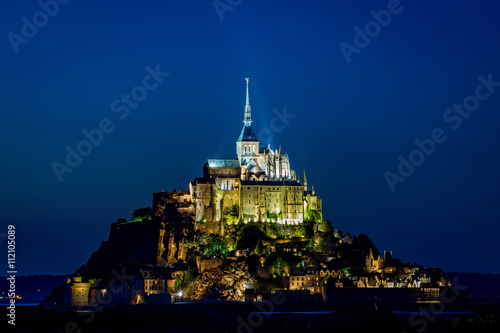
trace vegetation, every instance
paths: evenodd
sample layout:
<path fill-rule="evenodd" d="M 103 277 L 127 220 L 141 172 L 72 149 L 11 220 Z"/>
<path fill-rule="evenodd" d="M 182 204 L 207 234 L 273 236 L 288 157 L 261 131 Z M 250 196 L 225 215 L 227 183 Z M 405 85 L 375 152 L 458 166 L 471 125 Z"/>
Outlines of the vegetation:
<path fill-rule="evenodd" d="M 229 252 L 227 247 L 222 237 L 218 235 L 212 234 L 203 234 L 200 239 L 200 246 L 202 250 L 203 255 L 208 256 L 222 257 L 226 257 Z"/>
<path fill-rule="evenodd" d="M 151 217 L 152 211 L 151 207 L 145 207 L 143 208 L 135 209 L 132 215 L 132 218 L 130 222 L 139 222 L 145 220 L 151 220 Z"/>
<path fill-rule="evenodd" d="M 302 237 L 309 238 L 313 236 L 314 235 L 314 231 L 313 226 L 314 222 L 310 220 L 306 220 L 298 226 L 296 233 L 297 238 L 298 237 Z"/>
<path fill-rule="evenodd" d="M 187 287 L 197 280 L 197 271 L 192 269 L 188 269 L 190 270 L 183 271 L 182 274 L 177 274 L 175 278 L 174 287 L 175 291 L 177 292 L 185 290 Z"/>
<path fill-rule="evenodd" d="M 233 205 L 228 213 L 224 215 L 224 221 L 227 223 L 231 224 L 238 221 L 239 218 L 238 207 L 237 205 Z"/>
<path fill-rule="evenodd" d="M 314 223 L 321 223 L 321 216 L 320 211 L 307 209 L 305 212 L 304 217 L 306 221 L 310 221 Z"/>
<path fill-rule="evenodd" d="M 291 267 L 295 267 L 300 263 L 300 259 L 289 252 L 285 253 L 284 251 L 283 253 L 271 252 L 267 257 L 264 265 L 270 266 L 271 274 L 274 276 L 282 276 L 290 273 Z"/>
<path fill-rule="evenodd" d="M 243 227 L 238 234 L 238 240 L 236 248 L 239 249 L 249 249 L 253 250 L 257 245 L 259 241 L 266 237 L 265 233 L 260 229 L 258 225 L 254 224 L 252 224 Z"/>
<path fill-rule="evenodd" d="M 334 234 L 334 229 L 330 221 L 328 220 L 324 220 L 326 221 L 321 221 L 318 225 L 318 231 L 319 231 L 326 234 Z"/>
<path fill-rule="evenodd" d="M 124 218 L 119 218 L 116 222 L 116 223 L 121 224 L 132 222 L 140 222 L 144 220 L 151 220 L 152 212 L 152 211 L 151 207 L 145 207 L 143 208 L 139 208 L 134 210 L 131 217 L 130 221 Z"/>
<path fill-rule="evenodd" d="M 349 277 L 351 274 L 350 269 L 351 271 L 351 267 L 349 266 L 347 267 L 342 268 L 342 271 L 346 277 Z"/>

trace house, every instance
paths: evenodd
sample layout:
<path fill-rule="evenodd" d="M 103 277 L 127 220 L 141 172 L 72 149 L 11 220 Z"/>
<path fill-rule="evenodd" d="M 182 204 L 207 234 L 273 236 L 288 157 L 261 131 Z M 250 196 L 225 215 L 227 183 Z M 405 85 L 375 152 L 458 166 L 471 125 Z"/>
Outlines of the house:
<path fill-rule="evenodd" d="M 318 272 L 309 272 L 299 275 L 293 275 L 289 276 L 289 290 L 309 290 L 311 294 L 321 294 L 323 286 L 323 279 Z"/>

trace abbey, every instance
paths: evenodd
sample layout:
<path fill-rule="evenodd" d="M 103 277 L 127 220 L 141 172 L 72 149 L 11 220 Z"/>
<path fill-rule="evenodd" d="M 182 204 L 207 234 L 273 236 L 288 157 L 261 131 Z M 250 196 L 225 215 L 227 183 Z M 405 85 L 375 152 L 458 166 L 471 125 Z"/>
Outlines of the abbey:
<path fill-rule="evenodd" d="M 249 101 L 248 78 L 246 78 L 246 101 L 244 109 L 243 127 L 236 143 L 236 159 L 224 159 L 216 158 L 207 160 L 203 167 L 203 177 L 196 178 L 189 185 L 189 191 L 170 192 L 156 193 L 165 199 L 157 198 L 156 203 L 164 202 L 169 197 L 168 201 L 175 202 L 179 212 L 192 219 L 197 229 L 201 231 L 220 234 L 224 234 L 224 223 L 260 223 L 299 224 L 306 218 L 306 214 L 313 214 L 321 220 L 321 200 L 314 190 L 308 191 L 305 170 L 300 181 L 295 171 L 291 169 L 289 156 L 282 152 L 281 148 L 273 150 L 270 145 L 262 148 L 252 126 L 251 109 Z"/>

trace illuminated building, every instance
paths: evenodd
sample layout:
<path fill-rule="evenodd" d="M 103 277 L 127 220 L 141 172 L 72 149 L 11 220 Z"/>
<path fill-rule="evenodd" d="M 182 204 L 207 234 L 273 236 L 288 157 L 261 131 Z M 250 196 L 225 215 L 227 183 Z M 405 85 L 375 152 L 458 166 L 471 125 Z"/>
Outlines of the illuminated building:
<path fill-rule="evenodd" d="M 204 173 L 202 178 L 196 178 L 189 186 L 190 193 L 195 210 L 194 219 L 197 223 L 198 228 L 203 231 L 223 233 L 223 222 L 230 223 L 264 223 L 299 224 L 303 222 L 307 210 L 318 211 L 321 220 L 321 201 L 314 191 L 308 191 L 305 171 L 300 182 L 295 171 L 291 169 L 289 156 L 282 152 L 281 148 L 273 150 L 270 145 L 266 147 L 260 147 L 258 139 L 252 127 L 251 110 L 249 99 L 248 79 L 246 79 L 246 101 L 244 109 L 244 124 L 236 143 L 236 159 L 208 159 L 203 168 Z"/>
<path fill-rule="evenodd" d="M 166 207 L 174 205 L 185 221 L 194 222 L 196 229 L 206 233 L 224 234 L 224 225 L 243 223 L 275 223 L 287 225 L 299 225 L 307 218 L 313 216 L 317 223 L 322 220 L 322 205 L 320 197 L 315 193 L 314 187 L 309 191 L 304 170 L 301 181 L 290 165 L 290 157 L 281 151 L 281 147 L 273 150 L 270 145 L 262 148 L 252 127 L 251 108 L 249 98 L 248 79 L 246 79 L 246 102 L 244 108 L 243 127 L 236 142 L 236 159 L 207 159 L 203 167 L 203 177 L 196 178 L 189 185 L 189 191 L 180 191 L 153 193 L 153 214 L 163 226 L 174 223 L 166 217 Z M 162 261 L 162 254 L 167 250 L 169 263 L 185 257 L 184 239 L 170 229 L 166 232 L 163 228 L 160 232 L 158 251 L 158 262 Z"/>

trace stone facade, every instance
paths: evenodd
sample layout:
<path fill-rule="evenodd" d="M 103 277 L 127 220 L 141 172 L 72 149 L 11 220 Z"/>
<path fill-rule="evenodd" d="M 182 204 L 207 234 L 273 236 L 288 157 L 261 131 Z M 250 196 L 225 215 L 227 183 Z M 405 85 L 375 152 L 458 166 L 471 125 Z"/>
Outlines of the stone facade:
<path fill-rule="evenodd" d="M 74 276 L 67 279 L 65 287 L 65 297 L 64 304 L 70 306 L 87 306 L 89 303 L 89 292 L 91 281 L 87 282 L 82 281 L 82 276 Z"/>

